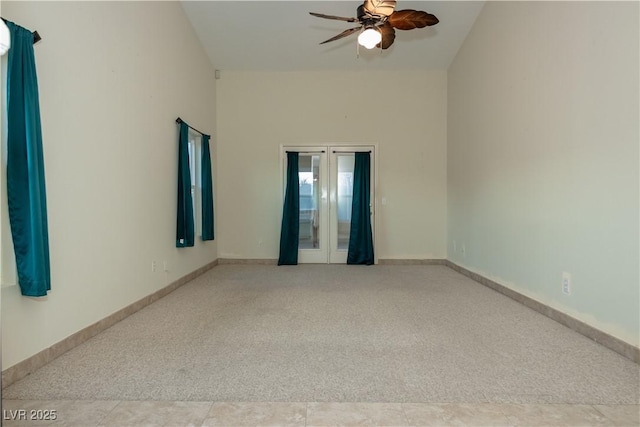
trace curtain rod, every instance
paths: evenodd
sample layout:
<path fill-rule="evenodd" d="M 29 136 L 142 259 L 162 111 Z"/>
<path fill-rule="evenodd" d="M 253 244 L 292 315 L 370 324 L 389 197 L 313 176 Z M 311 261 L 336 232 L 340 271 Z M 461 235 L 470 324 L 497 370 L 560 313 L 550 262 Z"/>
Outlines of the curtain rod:
<path fill-rule="evenodd" d="M 204 136 L 206 136 L 210 137 L 210 135 L 202 132 L 189 125 L 185 122 L 179 117 L 176 119 L 176 123 L 181 124 L 181 123 L 185 123 L 189 128 Z"/>
<path fill-rule="evenodd" d="M 43 40 L 37 31 L 34 31 L 32 32 L 33 36 L 33 44 L 35 44 L 41 40 Z M 1 19 L 2 19 L 5 23 L 9 21 L 8 20 L 4 18 L 0 18 Z"/>
<path fill-rule="evenodd" d="M 373 152 L 371 150 L 365 151 L 335 151 L 335 150 L 331 152 L 334 153 L 343 153 L 347 154 L 362 153 L 369 153 Z M 319 153 L 325 153 L 325 149 L 321 151 L 286 151 L 286 153 L 312 153 L 310 154 Z"/>
<path fill-rule="evenodd" d="M 371 150 L 365 151 L 335 151 L 334 149 L 333 154 L 338 153 L 353 154 L 358 153 L 369 153 L 373 152 Z"/>

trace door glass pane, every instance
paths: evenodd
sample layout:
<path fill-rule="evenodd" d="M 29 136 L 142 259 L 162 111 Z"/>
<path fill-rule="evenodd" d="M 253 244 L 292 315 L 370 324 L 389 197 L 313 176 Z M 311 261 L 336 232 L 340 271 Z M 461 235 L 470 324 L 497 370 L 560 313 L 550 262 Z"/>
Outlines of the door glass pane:
<path fill-rule="evenodd" d="M 299 227 L 299 249 L 310 249 L 319 248 L 319 236 L 318 232 L 319 222 L 320 193 L 319 184 L 320 155 L 306 154 L 299 154 L 299 190 L 300 204 Z"/>
<path fill-rule="evenodd" d="M 348 250 L 350 230 L 352 206 L 353 184 L 354 154 L 341 154 L 337 156 L 338 162 L 337 199 L 337 218 L 338 250 Z"/>

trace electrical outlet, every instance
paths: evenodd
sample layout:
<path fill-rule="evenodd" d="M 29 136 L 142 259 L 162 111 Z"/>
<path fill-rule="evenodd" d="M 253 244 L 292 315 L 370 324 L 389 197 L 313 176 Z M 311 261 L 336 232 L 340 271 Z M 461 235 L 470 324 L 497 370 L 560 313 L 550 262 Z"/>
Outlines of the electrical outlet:
<path fill-rule="evenodd" d="M 461 253 L 463 257 L 466 257 L 466 245 L 463 243 L 461 246 Z"/>
<path fill-rule="evenodd" d="M 151 272 L 155 272 L 156 271 L 157 265 L 156 261 L 152 261 L 151 264 Z"/>
<path fill-rule="evenodd" d="M 571 295 L 571 276 L 568 272 L 563 272 L 562 277 L 562 292 L 567 295 Z"/>

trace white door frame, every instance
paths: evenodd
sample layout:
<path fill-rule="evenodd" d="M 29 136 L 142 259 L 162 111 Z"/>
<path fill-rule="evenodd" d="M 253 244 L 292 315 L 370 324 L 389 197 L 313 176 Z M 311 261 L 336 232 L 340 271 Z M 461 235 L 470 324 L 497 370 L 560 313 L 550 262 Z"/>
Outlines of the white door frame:
<path fill-rule="evenodd" d="M 286 151 L 294 151 L 303 154 L 321 154 L 321 162 L 325 165 L 319 177 L 321 184 L 321 206 L 326 214 L 320 216 L 320 229 L 324 230 L 320 238 L 320 247 L 316 249 L 299 249 L 298 263 L 330 263 L 332 248 L 328 246 L 332 241 L 333 230 L 330 226 L 329 214 L 333 219 L 336 210 L 331 208 L 335 201 L 335 193 L 330 195 L 330 174 L 334 170 L 331 164 L 334 152 L 343 152 L 370 151 L 372 155 L 371 169 L 371 200 L 372 230 L 374 246 L 374 263 L 378 264 L 378 253 L 376 249 L 378 223 L 376 190 L 378 186 L 378 144 L 371 144 L 328 143 L 321 145 L 287 145 L 281 144 L 279 148 L 280 154 L 280 183 L 281 191 L 280 206 L 283 206 L 286 188 Z M 282 212 L 281 212 L 279 225 L 281 224 Z"/>

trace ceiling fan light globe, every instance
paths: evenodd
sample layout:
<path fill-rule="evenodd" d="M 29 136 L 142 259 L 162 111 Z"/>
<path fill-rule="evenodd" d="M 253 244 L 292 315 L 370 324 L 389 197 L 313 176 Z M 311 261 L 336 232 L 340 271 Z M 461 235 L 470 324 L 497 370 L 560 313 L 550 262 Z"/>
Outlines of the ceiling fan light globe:
<path fill-rule="evenodd" d="M 366 28 L 358 37 L 358 43 L 367 49 L 372 49 L 381 42 L 382 38 L 381 33 L 377 30 L 373 28 Z"/>

